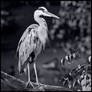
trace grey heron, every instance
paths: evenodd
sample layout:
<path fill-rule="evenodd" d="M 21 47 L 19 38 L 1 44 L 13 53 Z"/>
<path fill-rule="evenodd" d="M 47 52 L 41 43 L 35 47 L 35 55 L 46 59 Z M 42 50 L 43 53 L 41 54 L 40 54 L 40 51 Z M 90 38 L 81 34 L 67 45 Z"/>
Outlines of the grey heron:
<path fill-rule="evenodd" d="M 28 80 L 26 84 L 27 84 L 28 87 L 28 83 L 29 84 L 34 87 L 31 81 L 30 80 L 30 65 L 33 61 L 34 65 L 34 69 L 36 78 L 36 82 L 39 86 L 39 83 L 37 73 L 36 66 L 36 62 L 35 62 L 38 55 L 40 54 L 41 50 L 45 48 L 45 45 L 48 38 L 48 28 L 47 24 L 45 20 L 42 16 L 53 17 L 59 19 L 59 17 L 49 12 L 48 11 L 45 7 L 38 7 L 38 8 L 34 13 L 34 19 L 37 23 L 38 24 L 33 24 L 27 27 L 27 28 L 20 39 L 18 45 L 17 49 L 19 61 L 18 62 L 18 67 L 19 73 L 27 72 L 26 71 L 27 69 L 28 73 Z"/>

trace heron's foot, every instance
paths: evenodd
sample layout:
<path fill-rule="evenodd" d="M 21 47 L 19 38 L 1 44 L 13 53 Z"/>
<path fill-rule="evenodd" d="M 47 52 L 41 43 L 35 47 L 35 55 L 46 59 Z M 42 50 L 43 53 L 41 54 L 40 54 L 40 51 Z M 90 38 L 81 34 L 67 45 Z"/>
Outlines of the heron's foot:
<path fill-rule="evenodd" d="M 38 82 L 36 82 L 37 86 L 40 86 L 40 83 Z"/>
<path fill-rule="evenodd" d="M 44 86 L 42 85 L 38 82 L 36 82 L 36 85 L 35 89 L 38 89 L 40 91 L 45 91 Z"/>
<path fill-rule="evenodd" d="M 29 80 L 26 84 L 26 88 L 31 88 L 29 87 L 35 88 L 32 82 L 30 81 Z"/>

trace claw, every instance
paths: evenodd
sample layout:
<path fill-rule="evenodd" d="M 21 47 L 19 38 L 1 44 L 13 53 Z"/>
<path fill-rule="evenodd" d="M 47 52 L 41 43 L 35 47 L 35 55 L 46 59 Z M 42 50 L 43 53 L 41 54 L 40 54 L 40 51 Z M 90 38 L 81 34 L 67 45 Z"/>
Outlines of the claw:
<path fill-rule="evenodd" d="M 41 86 L 39 82 L 36 83 L 39 88 Z"/>
<path fill-rule="evenodd" d="M 43 86 L 44 85 L 42 85 L 39 83 L 36 84 L 38 85 L 34 88 L 37 89 L 40 91 L 45 91 L 45 90 Z"/>
<path fill-rule="evenodd" d="M 32 82 L 28 81 L 26 84 L 26 88 L 30 88 L 30 87 L 34 88 L 34 84 L 33 86 Z"/>

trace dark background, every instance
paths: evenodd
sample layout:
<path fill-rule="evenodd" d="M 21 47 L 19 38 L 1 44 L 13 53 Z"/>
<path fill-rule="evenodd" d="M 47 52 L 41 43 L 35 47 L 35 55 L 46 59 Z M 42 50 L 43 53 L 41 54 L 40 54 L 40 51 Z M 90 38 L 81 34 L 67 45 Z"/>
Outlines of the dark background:
<path fill-rule="evenodd" d="M 18 75 L 17 73 L 17 69 L 18 59 L 16 56 L 16 51 L 18 43 L 19 40 L 26 28 L 31 24 L 36 23 L 33 18 L 33 14 L 36 9 L 40 6 L 45 6 L 48 10 L 49 11 L 55 14 L 60 17 L 60 20 L 50 19 L 51 18 L 46 18 L 49 30 L 48 35 L 49 33 L 49 41 L 47 42 L 45 51 L 41 51 L 43 52 L 38 56 L 37 61 L 37 65 L 39 80 L 42 83 L 58 85 L 62 85 L 61 80 L 65 73 L 69 72 L 71 69 L 75 68 L 78 64 L 82 64 L 87 63 L 87 58 L 90 54 L 91 56 L 91 5 L 90 1 L 50 1 L 30 0 L 15 0 L 17 1 L 2 0 L 1 3 L 1 70 L 19 78 L 23 79 L 25 82 L 27 79 L 26 75 Z M 70 53 L 71 52 L 71 48 L 80 50 L 81 58 L 77 60 L 74 60 L 74 64 L 73 62 L 70 66 L 66 62 L 65 66 L 62 66 L 60 63 L 61 58 Z M 31 64 L 32 69 L 31 70 L 31 80 L 34 81 L 35 81 L 34 70 L 33 72 L 33 67 Z"/>

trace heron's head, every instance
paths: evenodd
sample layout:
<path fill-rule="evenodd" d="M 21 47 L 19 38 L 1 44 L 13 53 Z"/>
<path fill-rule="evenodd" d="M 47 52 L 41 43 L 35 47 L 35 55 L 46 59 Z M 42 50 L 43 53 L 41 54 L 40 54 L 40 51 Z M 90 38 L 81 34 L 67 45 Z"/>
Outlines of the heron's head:
<path fill-rule="evenodd" d="M 40 7 L 34 12 L 34 16 L 40 16 L 38 17 L 42 16 L 51 17 L 59 19 L 59 17 L 54 14 L 53 14 L 49 12 L 48 11 L 45 7 Z"/>

